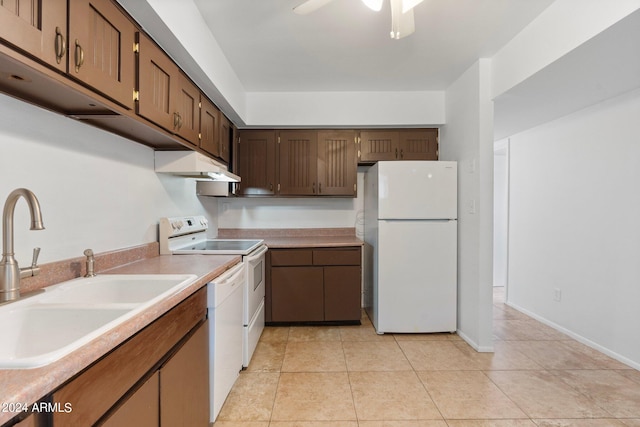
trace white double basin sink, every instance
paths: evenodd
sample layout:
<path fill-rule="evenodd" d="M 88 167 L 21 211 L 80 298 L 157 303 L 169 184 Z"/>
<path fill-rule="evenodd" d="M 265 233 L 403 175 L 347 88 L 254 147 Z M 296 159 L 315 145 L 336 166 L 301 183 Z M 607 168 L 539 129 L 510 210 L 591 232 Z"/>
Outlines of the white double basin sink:
<path fill-rule="evenodd" d="M 48 287 L 38 294 L 0 306 L 0 322 L 2 333 L 0 351 L 0 369 L 19 369 L 45 366 L 67 355 L 160 301 L 182 290 L 194 282 L 197 276 L 184 274 L 180 275 L 161 275 L 101 275 L 89 278 L 79 278 Z"/>

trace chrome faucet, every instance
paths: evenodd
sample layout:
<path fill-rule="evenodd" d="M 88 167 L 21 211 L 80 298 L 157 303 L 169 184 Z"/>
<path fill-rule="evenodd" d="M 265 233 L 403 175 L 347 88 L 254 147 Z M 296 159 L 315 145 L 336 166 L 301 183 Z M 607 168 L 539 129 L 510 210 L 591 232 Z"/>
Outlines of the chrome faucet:
<path fill-rule="evenodd" d="M 31 230 L 44 230 L 39 202 L 33 192 L 24 188 L 18 188 L 10 193 L 5 203 L 2 217 L 3 225 L 3 249 L 2 258 L 0 261 L 0 302 L 12 301 L 20 297 L 20 279 L 25 277 L 36 276 L 39 272 L 39 268 L 37 265 L 37 259 L 41 248 L 35 248 L 31 267 L 24 268 L 20 269 L 17 262 L 14 257 L 14 222 L 13 218 L 16 204 L 21 196 L 25 199 L 29 207 L 31 218 Z"/>

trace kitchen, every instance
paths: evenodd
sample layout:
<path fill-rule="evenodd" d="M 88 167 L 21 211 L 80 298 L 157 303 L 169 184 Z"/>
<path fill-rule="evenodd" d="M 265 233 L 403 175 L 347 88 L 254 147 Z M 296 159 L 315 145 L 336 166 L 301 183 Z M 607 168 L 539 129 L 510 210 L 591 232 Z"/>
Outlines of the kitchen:
<path fill-rule="evenodd" d="M 157 240 L 157 222 L 161 216 L 204 214 L 209 218 L 214 235 L 216 228 L 278 227 L 284 214 L 291 227 L 357 227 L 362 202 L 360 198 L 327 200 L 305 199 L 249 200 L 197 198 L 193 181 L 153 173 L 154 160 L 151 149 L 63 116 L 53 114 L 3 95 L 0 116 L 2 134 L 0 168 L 3 177 L 0 192 L 6 196 L 16 187 L 31 188 L 40 198 L 47 229 L 29 233 L 27 208 L 21 203 L 16 208 L 16 258 L 24 265 L 30 260 L 32 247 L 41 246 L 40 264 L 81 256 L 84 249 L 91 246 L 96 253 L 135 246 Z M 198 82 L 206 90 L 215 85 L 235 111 L 245 112 L 240 121 L 254 126 L 317 125 L 328 123 L 338 126 L 353 124 L 373 125 L 382 122 L 390 125 L 431 124 L 440 126 L 440 159 L 459 161 L 464 172 L 460 177 L 461 222 L 460 227 L 459 289 L 459 332 L 480 351 L 492 348 L 491 317 L 491 214 L 486 207 L 491 205 L 493 140 L 491 100 L 581 45 L 617 22 L 637 15 L 633 2 L 613 6 L 592 5 L 590 12 L 575 18 L 571 12 L 571 2 L 556 1 L 524 34 L 518 35 L 491 59 L 480 59 L 451 84 L 438 90 L 398 94 L 400 103 L 389 93 L 347 93 L 306 94 L 284 93 L 244 93 L 237 79 L 220 72 L 211 72 L 222 81 Z M 176 38 L 195 48 L 193 56 L 201 62 L 203 45 L 189 41 L 188 29 L 177 20 L 197 11 L 194 5 L 183 6 L 179 13 L 156 1 L 151 6 L 141 2 L 143 9 L 139 19 L 147 28 L 155 28 L 153 23 L 144 23 L 142 18 L 157 15 L 174 30 Z M 638 339 L 623 345 L 621 337 L 600 345 L 638 364 Z M 556 16 L 564 24 L 553 36 L 565 43 L 555 43 L 553 50 L 541 40 Z M 603 329 L 623 331 L 621 324 L 637 324 L 637 318 L 630 314 L 617 321 L 603 315 Z M 315 100 L 317 111 L 301 112 L 295 101 L 306 98 Z M 627 304 L 635 299 L 631 287 L 620 286 L 619 304 Z M 635 133 L 633 123 L 614 121 L 610 124 L 626 135 Z M 588 23 L 589 30 L 569 31 L 576 21 Z M 321 107 L 338 103 L 347 106 L 347 113 Z M 468 204 L 475 199 L 477 214 L 469 214 Z M 515 63 L 527 64 L 525 70 L 512 70 Z M 370 108 L 372 98 L 388 100 Z M 281 109 L 260 108 L 277 102 Z M 630 220 L 626 224 L 635 234 L 637 227 Z M 184 19 L 194 27 L 201 21 Z M 180 59 L 183 52 L 178 50 L 171 54 Z M 575 111 L 587 105 L 577 105 L 568 111 Z M 569 40 L 568 34 L 576 34 L 576 40 Z M 520 55 L 531 55 L 526 62 Z"/>

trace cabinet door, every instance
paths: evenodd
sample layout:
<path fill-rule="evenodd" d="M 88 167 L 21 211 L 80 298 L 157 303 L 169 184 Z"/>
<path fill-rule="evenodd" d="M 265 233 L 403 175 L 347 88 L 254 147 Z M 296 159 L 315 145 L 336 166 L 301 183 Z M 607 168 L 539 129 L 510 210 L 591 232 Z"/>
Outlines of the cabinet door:
<path fill-rule="evenodd" d="M 400 132 L 399 155 L 399 160 L 437 160 L 438 156 L 438 129 L 420 129 L 418 130 L 408 130 Z"/>
<path fill-rule="evenodd" d="M 4 40 L 42 61 L 64 72 L 67 70 L 66 42 L 67 32 L 67 0 L 48 0 L 44 1 L 26 0 L 6 0 L 0 2 L 0 39 Z"/>
<path fill-rule="evenodd" d="M 232 139 L 232 126 L 229 120 L 221 113 L 220 128 L 220 156 L 223 161 L 228 164 L 230 160 L 231 155 L 230 150 Z"/>
<path fill-rule="evenodd" d="M 356 192 L 357 169 L 356 148 L 356 135 L 355 131 L 318 131 L 318 195 L 332 195 L 355 196 Z"/>
<path fill-rule="evenodd" d="M 271 286 L 272 322 L 320 321 L 324 320 L 323 267 L 271 267 Z"/>
<path fill-rule="evenodd" d="M 275 191 L 276 167 L 276 152 L 275 131 L 265 131 L 243 130 L 239 132 L 239 143 L 237 144 L 238 172 L 242 180 L 239 184 L 239 192 L 243 195 L 273 195 Z"/>
<path fill-rule="evenodd" d="M 173 132 L 181 137 L 193 145 L 198 146 L 198 137 L 200 130 L 200 91 L 185 75 L 178 71 L 174 81 L 178 84 L 174 86 L 175 92 L 171 95 L 170 109 L 173 105 L 174 117 L 174 123 Z"/>
<path fill-rule="evenodd" d="M 361 317 L 361 273 L 360 266 L 328 266 L 324 268 L 324 320 L 329 321 L 359 321 Z"/>
<path fill-rule="evenodd" d="M 317 131 L 308 131 L 288 130 L 279 132 L 279 194 L 284 195 L 315 195 L 317 192 L 317 165 L 318 161 L 317 148 Z"/>
<path fill-rule="evenodd" d="M 373 130 L 369 131 L 360 131 L 360 156 L 359 161 L 364 162 L 374 162 L 382 160 L 396 160 L 398 157 L 399 131 L 392 131 Z"/>
<path fill-rule="evenodd" d="M 159 427 L 159 393 L 160 389 L 159 382 L 159 374 L 156 372 L 115 411 L 109 417 L 102 425 L 102 427 L 116 427 L 125 426 L 148 427 Z"/>
<path fill-rule="evenodd" d="M 200 121 L 200 148 L 212 155 L 218 157 L 220 156 L 219 131 L 220 112 L 208 99 L 203 96 L 201 98 Z"/>
<path fill-rule="evenodd" d="M 135 29 L 134 25 L 116 5 L 109 0 L 75 0 L 69 2 L 69 74 L 82 81 L 127 108 L 133 108 L 134 103 L 133 98 L 135 70 L 134 65 L 134 55 Z"/>
<path fill-rule="evenodd" d="M 178 84 L 176 80 L 179 74 L 178 68 L 168 56 L 144 34 L 139 33 L 139 41 L 138 69 L 139 99 L 137 106 L 137 113 L 168 131 L 172 132 L 177 122 L 172 103 L 172 88 Z"/>
<path fill-rule="evenodd" d="M 160 426 L 172 426 L 205 427 L 209 426 L 209 342 L 208 321 L 206 321 L 178 351 L 160 370 Z"/>

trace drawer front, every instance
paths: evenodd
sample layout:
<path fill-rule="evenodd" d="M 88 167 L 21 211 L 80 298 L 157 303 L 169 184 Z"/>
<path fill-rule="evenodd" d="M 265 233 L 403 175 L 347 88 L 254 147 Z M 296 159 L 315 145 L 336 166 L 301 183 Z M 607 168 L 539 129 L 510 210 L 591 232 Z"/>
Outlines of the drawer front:
<path fill-rule="evenodd" d="M 337 248 L 335 249 L 319 249 L 313 251 L 313 265 L 361 265 L 361 252 L 360 248 Z"/>
<path fill-rule="evenodd" d="M 286 249 L 284 250 L 270 250 L 271 256 L 271 266 L 287 266 L 308 265 L 312 265 L 312 250 Z"/>

